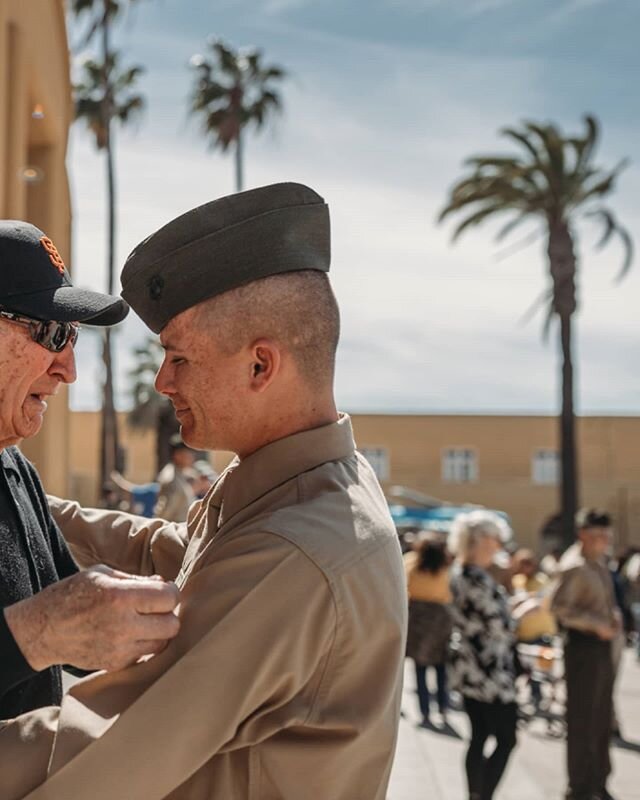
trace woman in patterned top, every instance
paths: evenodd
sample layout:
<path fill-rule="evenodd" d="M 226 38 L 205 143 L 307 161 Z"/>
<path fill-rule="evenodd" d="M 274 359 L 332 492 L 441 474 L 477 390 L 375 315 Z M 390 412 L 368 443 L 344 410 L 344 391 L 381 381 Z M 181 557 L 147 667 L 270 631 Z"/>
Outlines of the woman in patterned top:
<path fill-rule="evenodd" d="M 510 754 L 516 743 L 517 712 L 515 682 L 516 675 L 515 636 L 504 590 L 496 584 L 487 571 L 501 545 L 512 535 L 509 526 L 499 515 L 481 509 L 458 516 L 453 524 L 448 546 L 457 558 L 451 583 L 454 631 L 452 642 L 451 684 L 462 694 L 465 710 L 471 722 L 471 739 L 465 761 L 470 800 L 490 800 L 503 774 Z M 489 757 L 484 757 L 484 746 L 490 735 L 496 739 L 495 748 Z"/>

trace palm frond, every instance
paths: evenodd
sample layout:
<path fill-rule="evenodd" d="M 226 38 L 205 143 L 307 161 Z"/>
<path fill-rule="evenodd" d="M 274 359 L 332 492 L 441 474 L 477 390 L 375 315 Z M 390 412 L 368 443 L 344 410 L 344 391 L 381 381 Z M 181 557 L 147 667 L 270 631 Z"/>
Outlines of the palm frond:
<path fill-rule="evenodd" d="M 142 74 L 144 74 L 145 70 L 141 65 L 135 65 L 124 70 L 117 75 L 114 81 L 114 88 L 116 92 L 126 89 L 131 87 Z"/>
<path fill-rule="evenodd" d="M 543 326 L 542 335 L 543 341 L 547 342 L 548 340 L 552 322 L 554 318 L 555 311 L 552 302 L 550 302 L 549 305 Z"/>
<path fill-rule="evenodd" d="M 144 110 L 146 104 L 144 98 L 140 95 L 133 95 L 120 102 L 116 109 L 115 116 L 119 122 L 125 125 L 134 119 L 140 116 Z"/>
<path fill-rule="evenodd" d="M 531 214 L 530 210 L 525 210 L 504 225 L 497 233 L 494 241 L 499 242 L 503 240 L 517 227 L 524 222 L 529 221 Z"/>
<path fill-rule="evenodd" d="M 589 163 L 597 143 L 599 136 L 599 124 L 594 115 L 585 115 L 584 120 L 586 131 L 584 137 L 580 138 L 571 138 L 566 141 L 574 148 L 576 155 L 576 162 L 574 168 L 574 175 L 580 175 Z"/>
<path fill-rule="evenodd" d="M 154 386 L 155 377 L 162 363 L 164 356 L 164 351 L 158 339 L 150 336 L 143 345 L 134 349 L 135 365 L 129 372 L 130 384 L 130 392 L 133 402 L 133 406 L 128 416 L 128 422 L 132 427 L 142 429 L 151 429 L 155 428 L 162 413 L 169 403 L 167 398 L 157 393 Z"/>
<path fill-rule="evenodd" d="M 73 14 L 80 19 L 89 16 L 89 22 L 87 28 L 81 38 L 78 47 L 83 48 L 87 46 L 99 31 L 107 25 L 119 15 L 128 2 L 135 2 L 135 0 L 101 0 L 71 0 L 70 8 Z"/>
<path fill-rule="evenodd" d="M 452 236 L 452 242 L 455 242 L 464 231 L 470 227 L 476 226 L 489 217 L 499 213 L 503 213 L 508 210 L 502 203 L 494 203 L 496 204 L 486 206 L 475 211 L 458 224 L 454 230 Z"/>
<path fill-rule="evenodd" d="M 261 78 L 264 83 L 270 80 L 280 80 L 288 76 L 288 72 L 281 67 L 277 66 L 271 66 L 262 70 L 261 74 Z"/>
<path fill-rule="evenodd" d="M 531 121 L 526 121 L 525 126 L 530 133 L 537 137 L 543 147 L 544 153 L 540 153 L 538 161 L 539 168 L 547 180 L 550 192 L 555 200 L 560 200 L 563 191 L 565 174 L 564 141 L 557 128 L 553 124 L 540 125 Z"/>
<path fill-rule="evenodd" d="M 512 244 L 504 248 L 503 250 L 496 253 L 495 258 L 496 261 L 502 261 L 520 252 L 540 239 L 544 234 L 544 230 L 534 230 L 528 234 L 519 241 Z"/>
<path fill-rule="evenodd" d="M 207 46 L 211 56 L 196 54 L 190 60 L 189 65 L 195 74 L 189 101 L 189 113 L 201 117 L 202 129 L 211 147 L 226 150 L 239 139 L 242 129 L 252 122 L 258 129 L 262 127 L 270 113 L 281 109 L 282 101 L 270 82 L 282 79 L 287 73 L 277 65 L 262 66 L 262 50 L 253 48 L 235 50 L 220 39 L 210 39 Z"/>
<path fill-rule="evenodd" d="M 498 133 L 512 139 L 524 147 L 529 153 L 533 160 L 533 163 L 539 163 L 540 159 L 540 155 L 537 149 L 533 144 L 528 136 L 524 133 L 511 128 L 506 127 L 501 129 Z"/>
<path fill-rule="evenodd" d="M 600 170 L 595 171 L 590 177 L 591 180 L 596 179 L 593 183 L 586 182 L 582 186 L 576 198 L 581 204 L 594 197 L 601 197 L 610 193 L 613 189 L 620 172 L 628 166 L 629 160 L 624 158 L 608 174 Z"/>
<path fill-rule="evenodd" d="M 624 251 L 624 256 L 622 266 L 615 279 L 617 283 L 626 275 L 631 266 L 633 260 L 634 250 L 632 238 L 626 229 L 620 225 L 612 211 L 606 208 L 602 207 L 586 212 L 584 216 L 596 219 L 602 222 L 604 226 L 604 230 L 600 238 L 596 244 L 596 249 L 602 249 L 608 244 L 613 235 L 617 235 L 621 240 Z"/>
<path fill-rule="evenodd" d="M 528 323 L 542 306 L 546 304 L 549 309 L 553 296 L 553 291 L 551 288 L 547 288 L 539 295 L 525 312 L 519 320 L 519 324 L 524 325 Z"/>
<path fill-rule="evenodd" d="M 594 155 L 599 136 L 599 123 L 593 115 L 584 117 L 584 129 L 579 136 L 565 137 L 555 124 L 526 121 L 518 128 L 503 128 L 500 133 L 519 146 L 518 154 L 475 154 L 463 162 L 467 170 L 449 191 L 446 203 L 439 213 L 439 222 L 454 216 L 457 222 L 451 240 L 456 241 L 465 231 L 503 213 L 509 213 L 509 218 L 496 235 L 496 241 L 501 241 L 528 220 L 543 219 L 545 227 L 530 234 L 497 256 L 503 258 L 530 244 L 545 232 L 564 228 L 569 242 L 568 250 L 570 277 L 571 298 L 555 296 L 556 284 L 537 299 L 527 317 L 536 311 L 542 302 L 549 304 L 542 334 L 546 337 L 559 308 L 575 309 L 574 285 L 576 264 L 573 249 L 575 238 L 573 228 L 578 214 L 586 213 L 605 226 L 596 247 L 604 247 L 615 237 L 619 238 L 624 250 L 622 267 L 615 280 L 620 280 L 630 269 L 634 253 L 633 242 L 627 229 L 621 226 L 611 211 L 597 204 L 614 190 L 618 176 L 628 163 L 625 159 L 608 172 L 594 163 Z M 550 271 L 558 270 L 557 256 L 550 252 Z"/>
<path fill-rule="evenodd" d="M 141 66 L 137 65 L 121 69 L 119 65 L 119 53 L 111 52 L 104 60 L 88 59 L 82 64 L 82 73 L 80 82 L 74 85 L 75 107 L 75 119 L 83 119 L 94 136 L 97 149 L 102 151 L 108 144 L 111 121 L 115 120 L 125 125 L 143 110 L 145 102 L 142 95 L 129 92 L 144 70 Z"/>

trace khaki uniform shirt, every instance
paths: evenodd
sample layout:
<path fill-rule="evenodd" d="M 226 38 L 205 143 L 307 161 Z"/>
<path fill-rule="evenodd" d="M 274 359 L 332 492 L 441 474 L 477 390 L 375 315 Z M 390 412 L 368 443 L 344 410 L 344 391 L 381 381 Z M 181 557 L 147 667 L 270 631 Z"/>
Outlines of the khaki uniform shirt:
<path fill-rule="evenodd" d="M 612 577 L 606 566 L 598 561 L 583 558 L 580 547 L 571 547 L 560 562 L 560 570 L 556 578 L 557 584 L 552 596 L 551 610 L 563 627 L 595 635 L 595 629 L 599 626 L 610 626 L 615 624 L 615 602 Z"/>
<path fill-rule="evenodd" d="M 273 443 L 240 462 L 234 461 L 205 499 L 192 506 L 187 525 L 168 524 L 116 512 L 84 511 L 73 503 L 59 501 L 57 517 L 82 562 L 101 560 L 126 570 L 176 577 L 182 593 L 180 633 L 162 653 L 117 673 L 101 673 L 78 682 L 65 697 L 60 708 L 47 708 L 19 717 L 0 728 L 0 800 L 161 800 L 384 800 L 395 747 L 400 704 L 406 621 L 406 590 L 400 549 L 384 498 L 368 462 L 355 452 L 349 419 L 343 416 L 338 423 L 301 433 Z"/>

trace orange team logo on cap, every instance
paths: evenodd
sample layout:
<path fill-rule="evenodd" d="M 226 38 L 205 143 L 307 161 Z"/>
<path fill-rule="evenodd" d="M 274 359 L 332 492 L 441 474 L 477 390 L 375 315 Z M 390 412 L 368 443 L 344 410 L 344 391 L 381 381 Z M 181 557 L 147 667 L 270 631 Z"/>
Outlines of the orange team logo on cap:
<path fill-rule="evenodd" d="M 44 236 L 40 239 L 40 243 L 47 252 L 52 263 L 57 270 L 62 274 L 64 273 L 65 265 L 62 258 L 53 242 L 48 237 Z"/>

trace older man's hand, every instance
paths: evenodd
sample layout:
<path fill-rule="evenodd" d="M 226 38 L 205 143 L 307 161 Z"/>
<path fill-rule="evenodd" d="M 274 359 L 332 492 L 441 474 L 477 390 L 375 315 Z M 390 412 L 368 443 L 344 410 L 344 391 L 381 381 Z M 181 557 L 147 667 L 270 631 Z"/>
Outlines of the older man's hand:
<path fill-rule="evenodd" d="M 179 631 L 179 620 L 174 612 L 179 602 L 179 593 L 175 584 L 165 582 L 159 576 L 145 577 L 132 576 L 101 565 L 84 571 L 51 585 L 35 595 L 6 608 L 4 612 L 7 623 L 24 656 L 33 669 L 41 670 L 54 664 L 70 664 L 83 669 L 117 670 L 137 661 L 141 656 L 159 652 Z"/>

